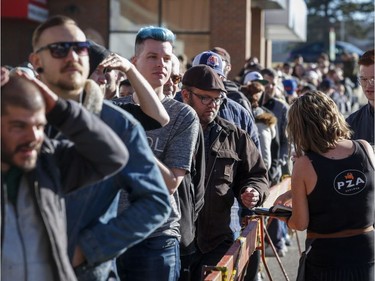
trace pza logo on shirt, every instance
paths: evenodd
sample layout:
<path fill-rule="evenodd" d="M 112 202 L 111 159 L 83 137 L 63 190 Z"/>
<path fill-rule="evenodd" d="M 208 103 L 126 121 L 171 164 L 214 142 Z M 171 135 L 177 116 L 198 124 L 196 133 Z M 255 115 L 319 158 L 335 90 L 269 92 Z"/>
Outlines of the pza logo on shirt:
<path fill-rule="evenodd" d="M 360 171 L 356 170 L 346 170 L 337 175 L 334 181 L 334 187 L 336 191 L 340 194 L 345 195 L 353 195 L 358 193 L 362 191 L 365 187 L 367 180 L 365 174 Z"/>

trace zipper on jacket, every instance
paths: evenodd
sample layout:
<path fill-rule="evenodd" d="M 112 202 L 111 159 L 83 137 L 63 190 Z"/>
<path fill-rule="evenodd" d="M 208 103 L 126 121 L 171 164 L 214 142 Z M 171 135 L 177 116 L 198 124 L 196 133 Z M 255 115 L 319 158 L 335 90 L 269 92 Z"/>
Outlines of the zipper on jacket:
<path fill-rule="evenodd" d="M 61 265 L 61 260 L 58 254 L 59 251 L 56 248 L 56 243 L 52 243 L 55 241 L 51 241 L 55 238 L 55 240 L 57 239 L 53 234 L 50 228 L 48 223 L 46 223 L 47 219 L 45 217 L 40 199 L 40 191 L 38 187 L 38 182 L 34 180 L 34 184 L 35 196 L 39 210 L 43 223 L 44 226 L 47 232 L 48 240 L 50 243 L 50 247 L 52 251 L 52 255 L 54 259 L 57 272 L 56 272 L 60 279 L 60 273 L 61 267 L 64 271 L 62 263 Z"/>

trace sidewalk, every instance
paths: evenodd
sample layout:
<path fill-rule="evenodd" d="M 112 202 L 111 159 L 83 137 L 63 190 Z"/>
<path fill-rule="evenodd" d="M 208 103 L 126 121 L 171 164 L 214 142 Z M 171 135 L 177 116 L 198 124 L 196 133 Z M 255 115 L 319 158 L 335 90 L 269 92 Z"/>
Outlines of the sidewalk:
<path fill-rule="evenodd" d="M 292 281 L 296 280 L 299 258 L 300 256 L 296 237 L 293 234 L 291 241 L 291 246 L 288 247 L 288 251 L 285 256 L 280 258 L 282 264 L 289 279 L 286 279 L 284 275 L 276 258 L 274 257 L 267 257 L 266 260 L 269 269 L 272 277 L 272 281 L 283 281 L 289 280 Z M 304 249 L 305 236 L 305 232 L 297 232 L 301 249 L 302 252 Z M 262 270 L 262 281 L 271 281 L 268 277 L 267 273 L 262 262 L 260 266 Z"/>

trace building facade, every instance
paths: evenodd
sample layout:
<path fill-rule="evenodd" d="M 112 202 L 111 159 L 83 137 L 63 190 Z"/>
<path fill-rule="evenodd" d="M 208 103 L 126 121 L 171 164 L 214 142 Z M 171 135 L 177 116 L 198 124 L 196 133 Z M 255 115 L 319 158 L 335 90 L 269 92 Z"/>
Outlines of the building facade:
<path fill-rule="evenodd" d="M 306 21 L 307 13 L 306 6 L 303 0 L 148 0 L 19 0 L 2 0 L 2 28 L 1 53 L 2 65 L 18 65 L 26 61 L 31 50 L 31 36 L 35 27 L 49 15 L 63 14 L 76 20 L 89 38 L 128 58 L 133 55 L 135 36 L 140 27 L 150 25 L 167 27 L 176 34 L 175 54 L 180 55 L 184 54 L 188 61 L 201 52 L 217 46 L 224 47 L 232 56 L 232 76 L 236 75 L 250 56 L 258 57 L 261 64 L 267 67 L 272 65 L 272 40 L 304 41 L 306 37 Z M 27 6 L 29 11 L 21 15 L 14 16 L 14 11 L 21 10 L 14 2 Z M 30 12 L 30 4 L 44 10 L 36 16 Z"/>

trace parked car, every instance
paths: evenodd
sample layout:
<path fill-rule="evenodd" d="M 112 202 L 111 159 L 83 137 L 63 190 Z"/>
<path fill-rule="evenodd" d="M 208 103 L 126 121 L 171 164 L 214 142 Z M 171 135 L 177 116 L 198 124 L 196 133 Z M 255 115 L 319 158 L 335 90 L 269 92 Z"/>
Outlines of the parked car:
<path fill-rule="evenodd" d="M 296 47 L 295 49 L 291 50 L 288 57 L 288 61 L 293 61 L 297 55 L 301 55 L 305 62 L 316 62 L 319 56 L 322 52 L 329 54 L 329 47 L 322 42 L 318 41 L 320 42 L 316 42 L 305 44 L 302 46 Z M 362 50 L 350 43 L 341 41 L 336 41 L 335 48 L 336 58 L 335 62 L 340 62 L 341 55 L 346 52 L 347 53 L 354 53 L 360 56 L 364 53 Z"/>

